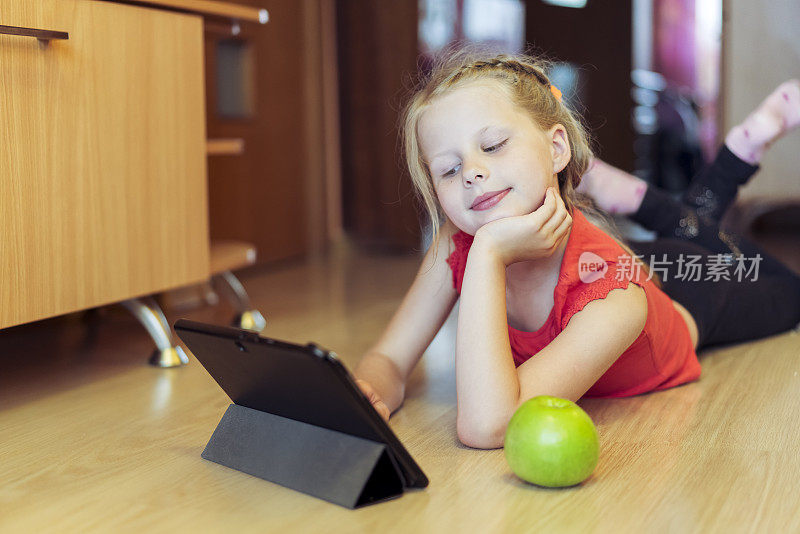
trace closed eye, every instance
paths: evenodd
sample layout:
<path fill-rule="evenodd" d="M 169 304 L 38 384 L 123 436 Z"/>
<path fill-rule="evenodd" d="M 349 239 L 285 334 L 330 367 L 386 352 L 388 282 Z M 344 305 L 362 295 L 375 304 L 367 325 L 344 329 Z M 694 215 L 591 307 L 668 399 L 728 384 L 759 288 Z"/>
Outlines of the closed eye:
<path fill-rule="evenodd" d="M 453 175 L 457 172 L 461 165 L 459 164 L 446 172 L 442 174 L 442 177 L 448 177 Z"/>
<path fill-rule="evenodd" d="M 508 141 L 508 139 L 506 139 L 496 144 L 489 147 L 484 148 L 483 151 L 489 153 L 494 152 L 498 150 L 505 145 Z"/>

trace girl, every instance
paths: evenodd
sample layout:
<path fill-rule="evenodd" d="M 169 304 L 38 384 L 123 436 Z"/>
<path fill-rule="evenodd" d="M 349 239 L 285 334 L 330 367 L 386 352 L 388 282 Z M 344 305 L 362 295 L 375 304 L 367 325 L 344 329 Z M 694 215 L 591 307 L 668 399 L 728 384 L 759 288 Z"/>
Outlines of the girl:
<path fill-rule="evenodd" d="M 517 407 L 532 396 L 547 394 L 576 401 L 583 396 L 620 397 L 673 387 L 696 379 L 701 375 L 696 350 L 708 345 L 757 338 L 785 330 L 800 322 L 800 278 L 753 243 L 719 230 L 718 221 L 735 196 L 736 188 L 754 173 L 765 146 L 800 122 L 800 85 L 796 80 L 782 86 L 741 126 L 733 129 L 715 162 L 695 179 L 681 202 L 632 176 L 593 160 L 583 128 L 546 77 L 543 64 L 525 56 L 475 57 L 461 51 L 439 63 L 405 110 L 404 146 L 412 180 L 430 215 L 434 240 L 411 287 L 383 335 L 364 356 L 353 374 L 377 410 L 385 419 L 402 404 L 406 379 L 460 297 L 455 358 L 457 396 L 457 435 L 465 445 L 480 448 L 502 447 L 506 425 Z M 668 272 L 660 282 L 636 254 L 667 260 L 690 254 L 719 262 L 761 256 L 760 271 L 756 280 L 683 280 Z M 585 194 L 592 196 L 599 207 L 627 215 L 659 233 L 655 242 L 624 244 Z M 752 318 L 750 309 L 764 311 Z"/>

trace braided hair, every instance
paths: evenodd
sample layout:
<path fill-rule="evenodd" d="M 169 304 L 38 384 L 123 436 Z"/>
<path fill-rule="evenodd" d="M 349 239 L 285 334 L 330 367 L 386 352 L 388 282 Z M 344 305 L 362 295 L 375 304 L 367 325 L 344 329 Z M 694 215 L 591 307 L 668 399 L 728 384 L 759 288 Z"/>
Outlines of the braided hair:
<path fill-rule="evenodd" d="M 476 61 L 463 65 L 450 76 L 447 82 L 451 84 L 455 82 L 466 74 L 478 71 L 495 69 L 509 71 L 524 76 L 532 76 L 540 83 L 545 86 L 550 86 L 550 82 L 542 68 L 534 63 L 527 63 L 523 60 L 507 55 L 499 55 L 491 59 Z"/>

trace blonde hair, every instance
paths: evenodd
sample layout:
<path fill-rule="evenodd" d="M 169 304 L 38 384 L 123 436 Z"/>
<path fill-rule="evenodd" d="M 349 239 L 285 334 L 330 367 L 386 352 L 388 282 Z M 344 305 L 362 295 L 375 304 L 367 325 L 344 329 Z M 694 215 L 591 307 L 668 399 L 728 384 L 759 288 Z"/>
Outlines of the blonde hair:
<path fill-rule="evenodd" d="M 423 113 L 435 99 L 470 82 L 491 80 L 499 82 L 507 91 L 513 103 L 525 111 L 544 131 L 559 123 L 565 128 L 571 152 L 570 162 L 557 175 L 560 193 L 570 215 L 576 207 L 593 223 L 602 229 L 633 258 L 634 253 L 624 241 L 611 217 L 597 206 L 590 197 L 576 191 L 583 175 L 589 169 L 593 156 L 586 132 L 578 115 L 557 97 L 546 73 L 551 62 L 526 55 L 495 54 L 472 48 L 457 48 L 446 52 L 437 58 L 429 75 L 421 80 L 421 88 L 410 98 L 403 112 L 402 139 L 405 158 L 416 194 L 426 212 L 430 223 L 433 245 L 437 246 L 440 227 L 446 217 L 438 201 L 428 166 L 423 159 L 418 136 L 418 124 Z M 637 258 L 645 273 L 649 274 L 648 265 Z M 654 280 L 659 286 L 661 282 L 653 275 Z"/>

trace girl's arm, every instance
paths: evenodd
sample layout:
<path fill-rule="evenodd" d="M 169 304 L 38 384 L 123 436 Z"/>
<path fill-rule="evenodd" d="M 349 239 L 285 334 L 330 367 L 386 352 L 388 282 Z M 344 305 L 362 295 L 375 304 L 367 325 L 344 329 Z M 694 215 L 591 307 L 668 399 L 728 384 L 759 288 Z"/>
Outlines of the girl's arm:
<path fill-rule="evenodd" d="M 436 244 L 432 244 L 425 256 L 414 281 L 384 332 L 375 345 L 366 352 L 354 371 L 356 378 L 367 382 L 387 406 L 390 412 L 396 410 L 403 402 L 406 379 L 443 324 L 457 300 L 457 293 L 453 286 L 450 268 L 446 262 L 451 237 L 457 230 L 448 220 L 440 230 L 438 241 L 438 253 Z"/>
<path fill-rule="evenodd" d="M 496 448 L 502 446 L 506 427 L 515 410 L 524 402 L 533 396 L 546 394 L 576 401 L 586 392 L 641 333 L 647 317 L 647 301 L 642 287 L 631 284 L 625 289 L 613 289 L 605 298 L 592 301 L 572 317 L 566 328 L 547 346 L 519 367 L 515 368 L 508 335 L 505 295 L 505 263 L 477 238 L 470 249 L 462 288 L 456 347 L 456 370 L 458 405 L 457 428 L 459 439 L 468 446 L 479 448 Z"/>

